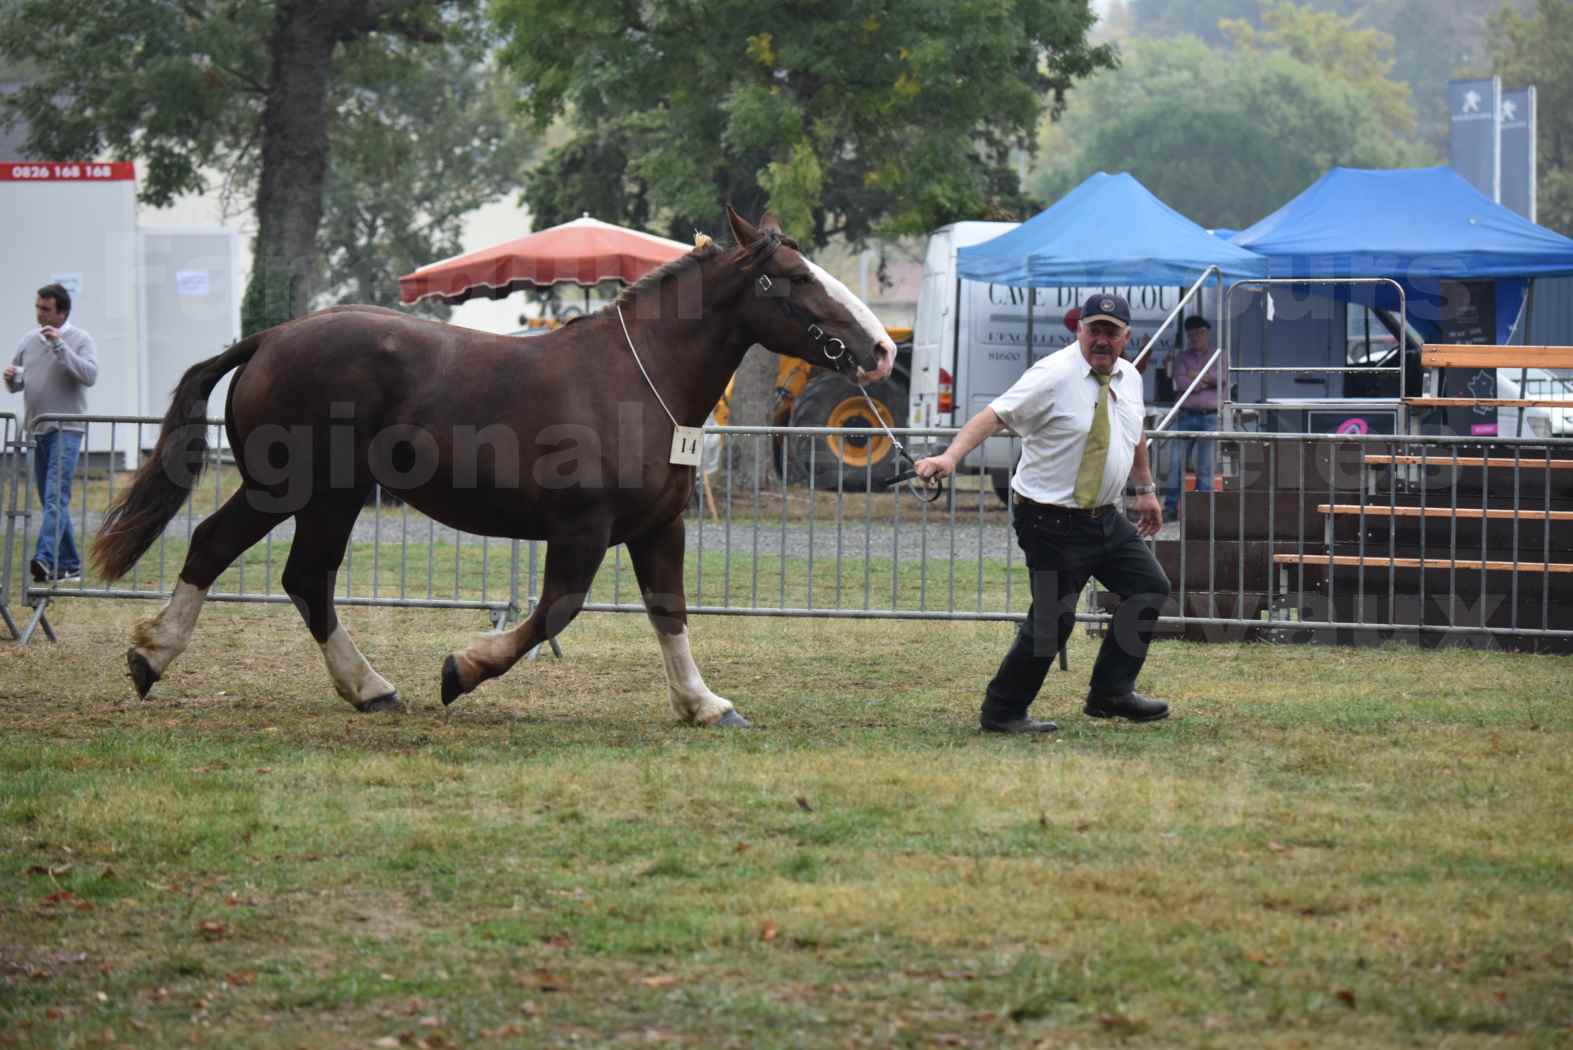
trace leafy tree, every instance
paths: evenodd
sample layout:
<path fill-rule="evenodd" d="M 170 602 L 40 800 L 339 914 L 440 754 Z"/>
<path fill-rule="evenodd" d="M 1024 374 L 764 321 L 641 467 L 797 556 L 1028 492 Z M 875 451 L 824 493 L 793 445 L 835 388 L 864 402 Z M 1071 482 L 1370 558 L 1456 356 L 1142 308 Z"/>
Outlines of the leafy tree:
<path fill-rule="evenodd" d="M 509 41 L 505 56 L 527 86 L 524 104 L 539 126 L 565 115 L 572 135 L 530 176 L 525 196 L 541 222 L 561 222 L 585 208 L 613 221 L 660 227 L 677 237 L 717 225 L 722 201 L 756 216 L 768 202 L 800 240 L 821 244 L 837 234 L 857 242 L 870 235 L 925 231 L 952 219 L 1020 213 L 1027 208 L 1012 161 L 1032 145 L 1032 132 L 1043 110 L 1058 113 L 1074 80 L 1113 63 L 1112 50 L 1085 42 L 1094 17 L 1087 0 L 849 0 L 788 5 L 770 0 L 693 0 L 659 4 L 612 0 L 495 0 L 493 12 Z"/>
<path fill-rule="evenodd" d="M 489 75 L 486 37 L 458 37 L 451 46 L 410 57 L 382 41 L 364 40 L 346 47 L 338 60 L 337 79 L 353 87 L 334 110 L 323 219 L 317 240 L 323 271 L 317 301 L 396 305 L 398 298 L 397 278 L 416 267 L 460 252 L 463 218 L 477 208 L 521 186 L 533 139 L 512 116 L 513 100 L 502 77 Z M 416 309 L 445 319 L 451 308 L 430 299 Z"/>
<path fill-rule="evenodd" d="M 1486 20 L 1505 0 L 1350 0 L 1304 0 L 1301 9 L 1346 16 L 1352 26 L 1383 31 L 1393 37 L 1391 80 L 1409 85 L 1417 116 L 1416 137 L 1438 154 L 1446 150 L 1449 132 L 1446 82 L 1466 68 L 1482 65 L 1488 36 Z M 1279 5 L 1273 0 L 1131 0 L 1129 23 L 1134 33 L 1158 38 L 1190 34 L 1216 46 L 1227 42 L 1228 36 L 1219 23 L 1224 20 L 1240 21 L 1259 29 L 1265 25 L 1264 14 Z M 1532 7 L 1534 0 L 1508 0 L 1516 8 Z"/>
<path fill-rule="evenodd" d="M 1246 20 L 1224 20 L 1219 27 L 1232 45 L 1235 62 L 1253 63 L 1265 54 L 1282 53 L 1361 93 L 1383 124 L 1405 138 L 1414 132 L 1416 120 L 1408 85 L 1387 79 L 1394 65 L 1392 34 L 1361 27 L 1339 15 L 1281 0 L 1262 7 L 1261 30 Z"/>
<path fill-rule="evenodd" d="M 43 74 L 5 102 L 8 110 L 29 122 L 28 151 L 36 156 L 93 157 L 108 155 L 143 161 L 142 201 L 158 206 L 205 187 L 204 171 L 255 170 L 254 208 L 257 224 L 252 277 L 243 309 L 243 326 L 248 332 L 302 313 L 311 297 L 326 183 L 338 60 L 355 41 L 376 42 L 412 62 L 425 54 L 416 44 L 434 45 L 472 28 L 460 17 L 474 8 L 474 0 L 281 0 L 246 4 L 209 0 L 11 0 L 0 8 L 0 55 L 30 58 Z"/>
<path fill-rule="evenodd" d="M 1219 23 L 1227 19 L 1254 20 L 1259 12 L 1260 0 L 1130 0 L 1130 21 L 1135 32 L 1144 36 L 1159 38 L 1194 36 L 1211 45 L 1222 44 L 1227 40 Z"/>
<path fill-rule="evenodd" d="M 1042 174 L 1033 187 L 1052 199 L 1097 170 L 1128 170 L 1168 204 L 1205 226 L 1244 227 L 1280 206 L 1332 166 L 1393 167 L 1420 162 L 1417 147 L 1394 138 L 1360 87 L 1328 78 L 1323 70 L 1280 51 L 1257 54 L 1249 61 L 1232 61 L 1192 36 L 1166 41 L 1139 40 L 1129 45 L 1122 69 L 1095 77 L 1077 97 L 1058 129 L 1063 143 L 1059 163 Z"/>
<path fill-rule="evenodd" d="M 1491 23 L 1493 70 L 1507 86 L 1535 85 L 1537 90 L 1537 122 L 1538 222 L 1565 234 L 1573 235 L 1573 0 L 1540 0 L 1533 16 L 1525 16 L 1506 4 Z"/>

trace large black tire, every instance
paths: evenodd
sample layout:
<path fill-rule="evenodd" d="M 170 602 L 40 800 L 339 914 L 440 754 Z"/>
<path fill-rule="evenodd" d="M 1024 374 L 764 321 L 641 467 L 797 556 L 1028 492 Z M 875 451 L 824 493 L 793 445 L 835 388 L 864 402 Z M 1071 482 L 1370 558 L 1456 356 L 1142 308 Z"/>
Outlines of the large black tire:
<path fill-rule="evenodd" d="M 1009 507 L 1011 503 L 1010 472 L 1005 470 L 991 470 L 991 478 L 992 486 L 997 497 L 1004 506 Z"/>
<path fill-rule="evenodd" d="M 820 490 L 862 491 L 869 487 L 878 492 L 900 467 L 899 455 L 889 437 L 882 432 L 870 406 L 854 384 L 840 374 L 825 372 L 810 380 L 795 404 L 789 421 L 792 427 L 847 427 L 870 431 L 867 435 L 789 435 L 777 444 L 777 469 L 792 483 L 810 482 Z M 906 426 L 908 390 L 905 373 L 899 371 L 866 389 L 890 428 Z"/>

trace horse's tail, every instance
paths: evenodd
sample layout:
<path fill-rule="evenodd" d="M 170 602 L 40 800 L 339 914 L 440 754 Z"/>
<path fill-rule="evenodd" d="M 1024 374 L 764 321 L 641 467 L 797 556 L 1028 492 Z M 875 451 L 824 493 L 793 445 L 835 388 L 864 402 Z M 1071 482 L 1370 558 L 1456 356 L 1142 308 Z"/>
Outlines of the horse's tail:
<path fill-rule="evenodd" d="M 127 490 L 112 504 L 94 541 L 92 555 L 95 567 L 105 581 L 114 581 L 126 573 L 148 549 L 180 509 L 206 467 L 207 400 L 222 375 L 248 362 L 260 346 L 261 333 L 240 340 L 221 354 L 191 366 L 178 382 L 151 456 L 141 465 Z"/>

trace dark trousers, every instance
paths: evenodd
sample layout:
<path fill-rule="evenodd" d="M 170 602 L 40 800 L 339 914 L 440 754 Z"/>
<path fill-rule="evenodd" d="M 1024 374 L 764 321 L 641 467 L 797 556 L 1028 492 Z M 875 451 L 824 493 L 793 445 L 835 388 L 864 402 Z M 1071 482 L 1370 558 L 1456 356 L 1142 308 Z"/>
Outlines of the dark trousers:
<path fill-rule="evenodd" d="M 1132 690 L 1145 659 L 1155 622 L 1170 591 L 1170 582 L 1130 522 L 1114 508 L 1096 515 L 1014 500 L 1014 526 L 1029 569 L 1033 604 L 987 690 L 982 713 L 997 722 L 1025 716 L 1056 656 L 1073 631 L 1076 600 L 1091 576 L 1123 600 L 1104 638 L 1090 679 L 1089 697 L 1121 696 Z"/>

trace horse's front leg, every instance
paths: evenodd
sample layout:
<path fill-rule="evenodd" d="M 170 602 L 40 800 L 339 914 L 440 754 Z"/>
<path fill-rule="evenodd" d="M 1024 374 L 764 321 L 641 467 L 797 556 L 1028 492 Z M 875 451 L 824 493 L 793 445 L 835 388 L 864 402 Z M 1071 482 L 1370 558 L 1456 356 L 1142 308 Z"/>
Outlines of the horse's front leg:
<path fill-rule="evenodd" d="M 580 613 L 608 545 L 606 523 L 593 523 L 548 539 L 541 599 L 531 615 L 512 630 L 482 636 L 464 651 L 447 656 L 442 669 L 442 701 L 446 705 L 490 678 L 503 674 L 530 650 L 560 633 Z"/>
<path fill-rule="evenodd" d="M 646 608 L 661 647 L 671 704 L 680 719 L 693 724 L 744 728 L 749 725 L 730 701 L 709 690 L 694 662 L 690 648 L 683 590 L 685 539 L 683 518 L 678 517 L 627 544 Z"/>

